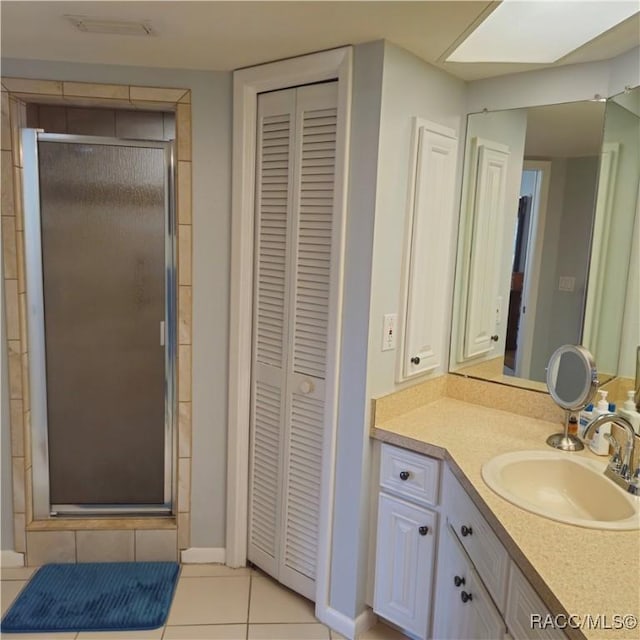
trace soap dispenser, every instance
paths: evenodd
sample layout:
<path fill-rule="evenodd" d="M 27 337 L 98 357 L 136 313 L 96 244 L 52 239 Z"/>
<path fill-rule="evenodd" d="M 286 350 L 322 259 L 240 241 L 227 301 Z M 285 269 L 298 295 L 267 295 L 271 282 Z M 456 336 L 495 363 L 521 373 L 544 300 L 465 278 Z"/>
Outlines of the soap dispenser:
<path fill-rule="evenodd" d="M 609 413 L 609 404 L 607 400 L 608 391 L 602 389 L 597 391 L 600 394 L 600 398 L 594 410 L 594 417 L 605 413 Z"/>
<path fill-rule="evenodd" d="M 631 423 L 636 433 L 640 435 L 640 412 L 637 411 L 634 399 L 634 390 L 629 390 L 627 393 L 627 398 L 619 412 L 623 416 Z"/>

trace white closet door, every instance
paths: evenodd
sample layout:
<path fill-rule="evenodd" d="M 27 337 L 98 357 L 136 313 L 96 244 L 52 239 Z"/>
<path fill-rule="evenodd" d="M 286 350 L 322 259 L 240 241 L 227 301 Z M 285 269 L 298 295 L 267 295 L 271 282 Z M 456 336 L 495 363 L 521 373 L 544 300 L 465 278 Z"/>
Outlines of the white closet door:
<path fill-rule="evenodd" d="M 277 575 L 281 511 L 282 451 L 286 377 L 288 318 L 288 229 L 292 211 L 291 190 L 293 167 L 293 129 L 295 125 L 295 89 L 261 95 L 258 103 L 257 142 L 254 291 L 254 319 L 251 430 L 248 559 L 273 575 Z"/>
<path fill-rule="evenodd" d="M 280 581 L 314 600 L 323 444 L 327 339 L 329 311 L 332 246 L 333 199 L 337 121 L 337 82 L 304 87 L 297 90 L 296 107 L 296 156 L 293 194 L 291 287 L 290 292 L 291 320 L 291 353 L 288 370 L 287 407 L 288 420 L 284 459 L 284 495 L 283 548 Z"/>
<path fill-rule="evenodd" d="M 337 83 L 332 82 L 262 95 L 259 100 L 256 231 L 256 260 L 254 306 L 254 354 L 249 559 L 289 587 L 314 600 L 325 410 L 325 378 L 332 261 L 333 201 L 337 123 Z"/>

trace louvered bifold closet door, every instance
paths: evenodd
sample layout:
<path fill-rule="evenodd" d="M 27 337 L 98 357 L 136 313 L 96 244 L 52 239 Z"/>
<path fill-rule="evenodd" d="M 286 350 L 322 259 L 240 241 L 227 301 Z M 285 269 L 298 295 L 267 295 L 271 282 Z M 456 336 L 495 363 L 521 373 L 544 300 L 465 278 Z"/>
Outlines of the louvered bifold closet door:
<path fill-rule="evenodd" d="M 256 182 L 253 349 L 251 431 L 248 559 L 276 577 L 278 572 L 281 520 L 282 455 L 286 396 L 285 398 L 288 349 L 288 302 L 289 298 L 288 267 L 290 256 L 288 251 L 292 203 L 293 147 L 295 119 L 295 89 L 260 95 L 258 103 Z"/>
<path fill-rule="evenodd" d="M 325 409 L 325 378 L 331 279 L 337 103 L 337 83 L 333 82 L 259 95 L 257 138 L 253 357 L 248 559 L 285 585 L 314 600 L 315 588 Z"/>
<path fill-rule="evenodd" d="M 311 599 L 315 599 L 315 582 L 317 555 L 324 424 L 325 381 L 331 273 L 337 116 L 337 82 L 298 88 L 296 98 L 296 131 L 292 229 L 292 252 L 290 300 L 290 352 L 288 370 L 286 411 L 288 420 L 284 451 L 283 522 L 283 540 L 280 581 Z"/>

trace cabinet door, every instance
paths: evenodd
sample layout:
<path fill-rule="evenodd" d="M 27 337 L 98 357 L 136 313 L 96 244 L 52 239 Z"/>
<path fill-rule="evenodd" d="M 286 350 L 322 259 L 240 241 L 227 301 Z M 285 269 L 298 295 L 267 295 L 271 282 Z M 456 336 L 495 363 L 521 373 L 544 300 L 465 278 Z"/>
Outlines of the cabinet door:
<path fill-rule="evenodd" d="M 506 627 L 499 613 L 462 547 L 450 529 L 446 526 L 440 547 L 438 565 L 436 603 L 432 636 L 440 640 L 495 640 L 504 636 Z"/>
<path fill-rule="evenodd" d="M 428 509 L 416 506 L 381 492 L 379 501 L 374 610 L 381 616 L 422 639 L 426 638 L 429 619 L 435 546 L 436 514 Z"/>
<path fill-rule="evenodd" d="M 466 310 L 464 318 L 463 347 L 461 362 L 490 352 L 495 344 L 492 337 L 496 330 L 496 308 L 500 277 L 500 257 L 502 253 L 502 240 L 505 212 L 509 149 L 505 146 L 489 140 L 474 138 L 472 142 L 472 175 L 468 213 L 472 222 L 471 235 L 466 241 L 468 250 L 464 272 L 468 284 L 465 293 Z"/>
<path fill-rule="evenodd" d="M 444 354 L 441 347 L 446 341 L 447 317 L 441 310 L 446 306 L 448 281 L 450 276 L 447 258 L 452 221 L 454 217 L 457 140 L 454 130 L 417 118 L 414 127 L 413 180 L 410 196 L 410 229 L 405 260 L 406 282 L 404 288 L 404 330 L 402 334 L 400 380 L 430 371 L 442 365 Z"/>
<path fill-rule="evenodd" d="M 543 624 L 544 620 L 551 620 L 552 616 L 535 592 L 527 580 L 512 561 L 511 566 L 506 613 L 506 619 L 511 635 L 517 640 L 561 640 L 567 637 L 562 631 Z"/>

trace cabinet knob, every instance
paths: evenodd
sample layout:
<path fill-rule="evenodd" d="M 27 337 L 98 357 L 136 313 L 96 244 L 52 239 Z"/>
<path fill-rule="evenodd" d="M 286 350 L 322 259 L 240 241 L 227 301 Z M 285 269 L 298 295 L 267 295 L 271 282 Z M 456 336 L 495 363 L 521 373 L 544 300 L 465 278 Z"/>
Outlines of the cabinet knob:
<path fill-rule="evenodd" d="M 429 528 L 426 526 L 420 526 L 419 529 L 419 534 L 423 536 L 427 535 Z"/>
<path fill-rule="evenodd" d="M 417 365 L 420 363 L 420 357 L 416 356 L 414 358 L 413 356 L 410 360 L 412 364 Z"/>
<path fill-rule="evenodd" d="M 399 474 L 399 476 L 402 481 L 404 481 L 408 480 L 410 476 L 410 472 L 406 471 L 401 471 Z"/>
<path fill-rule="evenodd" d="M 496 334 L 491 336 L 491 341 L 496 342 L 498 342 L 499 338 L 500 337 Z"/>
<path fill-rule="evenodd" d="M 457 587 L 461 587 L 459 586 L 465 585 L 466 582 L 464 577 L 456 576 L 454 576 L 454 585 Z"/>
<path fill-rule="evenodd" d="M 461 529 L 461 534 L 464 538 L 465 537 L 472 535 L 473 531 L 471 526 L 462 525 Z"/>
<path fill-rule="evenodd" d="M 467 603 L 468 601 L 472 601 L 472 594 L 464 591 L 462 591 L 461 594 L 461 599 L 463 603 Z"/>

